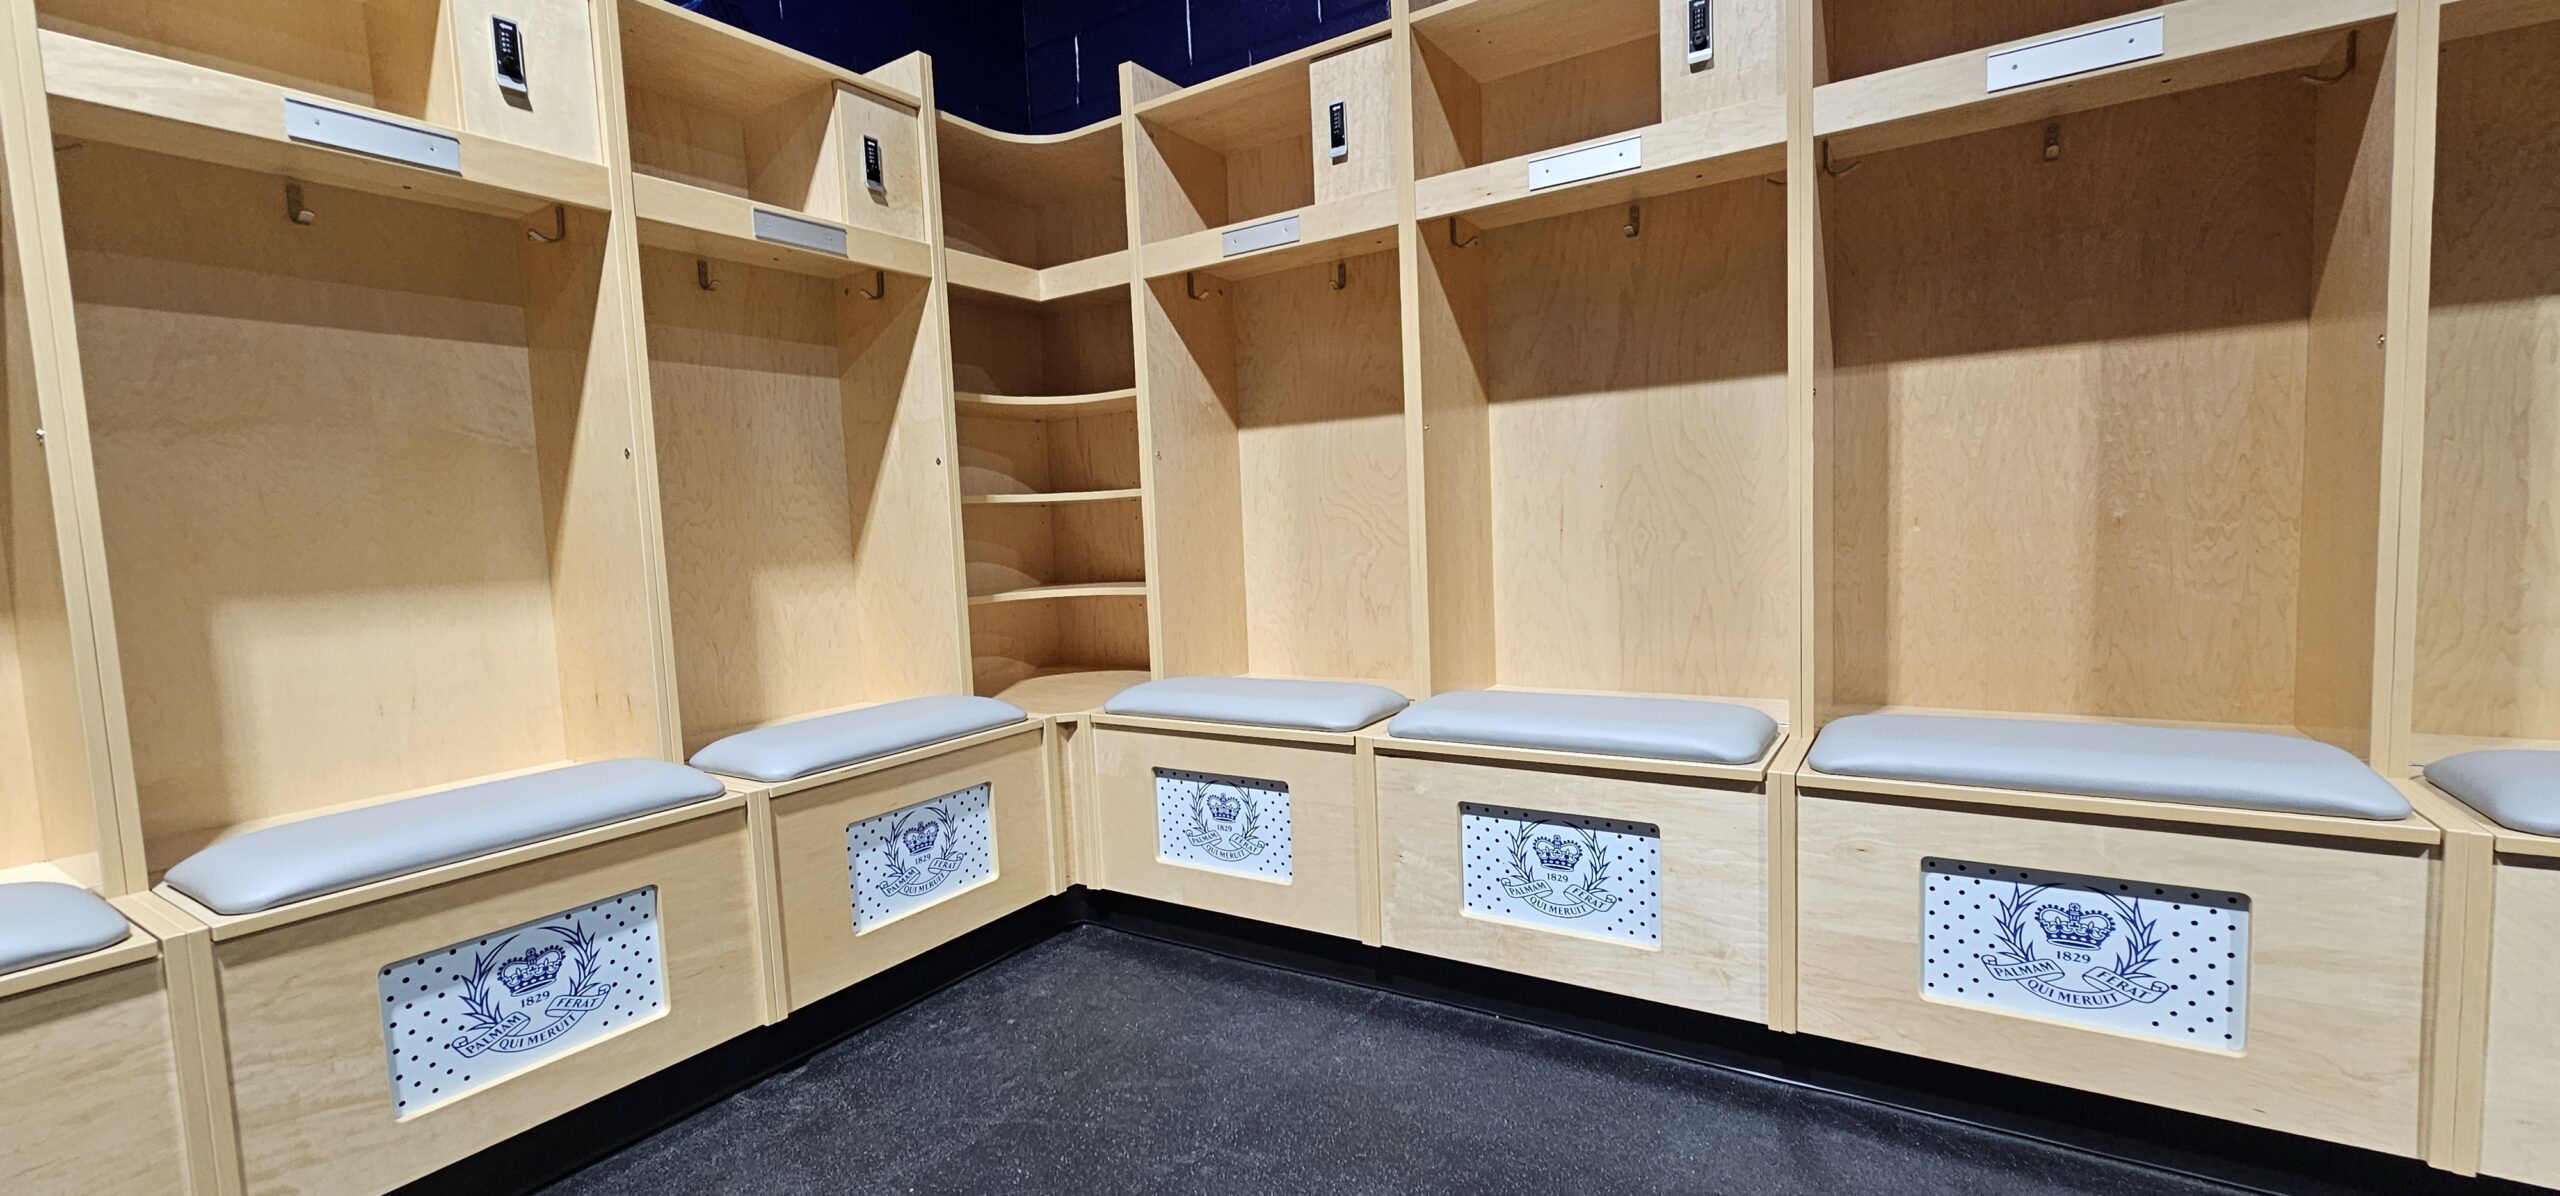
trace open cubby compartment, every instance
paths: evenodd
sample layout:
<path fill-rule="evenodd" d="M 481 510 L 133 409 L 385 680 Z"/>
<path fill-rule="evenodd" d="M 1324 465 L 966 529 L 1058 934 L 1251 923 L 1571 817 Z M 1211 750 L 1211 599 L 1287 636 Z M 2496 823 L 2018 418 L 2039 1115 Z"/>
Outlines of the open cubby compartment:
<path fill-rule="evenodd" d="M 915 100 L 852 73 L 658 0 L 621 0 L 624 77 L 633 167 L 640 174 L 747 201 L 759 207 L 918 241 L 927 240 L 921 121 Z M 876 187 L 867 180 L 866 138 L 877 146 L 881 176 Z"/>
<path fill-rule="evenodd" d="M 1129 290 L 1122 286 L 1070 299 L 1033 303 L 960 287 L 949 290 L 954 388 L 966 417 L 1053 419 L 1133 413 L 1135 366 Z"/>
<path fill-rule="evenodd" d="M 1211 284 L 1196 298 L 1183 276 L 1148 281 L 1140 295 L 1146 414 L 1150 426 L 1151 508 L 1159 666 L 1166 675 L 1243 674 L 1371 681 L 1414 693 L 1421 675 L 1412 624 L 1415 587 L 1410 549 L 1404 389 L 1396 251 L 1385 251 Z"/>
<path fill-rule="evenodd" d="M 1852 79 L 1951 56 L 1963 55 L 2084 25 L 2159 9 L 2159 0 L 1993 0 L 1950 6 L 1921 6 L 1886 0 L 1813 0 L 1819 21 L 1817 83 Z"/>
<path fill-rule="evenodd" d="M 748 727 L 877 701 L 957 691 L 967 683 L 947 411 L 933 290 L 921 280 L 890 274 L 884 298 L 869 298 L 872 278 L 831 279 L 648 248 L 642 254 L 642 283 L 681 725 L 686 751 Z"/>
<path fill-rule="evenodd" d="M 88 91 L 70 75 L 94 76 L 106 86 L 200 93 L 202 103 L 252 101 L 205 72 L 281 88 L 333 105 L 470 133 L 588 162 L 603 160 L 593 25 L 586 0 L 38 0 L 49 87 Z M 515 87 L 501 77 L 496 36 L 500 19 L 515 27 L 522 52 Z M 196 119 L 227 124 L 231 117 L 209 111 Z"/>
<path fill-rule="evenodd" d="M 1759 706 L 1785 722 L 1798 666 L 1797 563 L 1791 527 L 1785 192 L 1754 178 L 1646 199 L 1632 238 L 1622 210 L 1588 211 L 1485 230 L 1467 247 L 1424 235 L 1418 328 L 1423 516 L 1429 568 L 1431 689 L 1506 687 L 1717 697 Z"/>
<path fill-rule="evenodd" d="M 2335 84 L 2313 86 L 2292 69 L 1874 153 L 1821 190 L 1825 334 L 1816 337 L 1815 577 L 1818 714 L 1896 707 L 2161 720 L 2297 731 L 2364 755 L 2373 735 L 2386 369 L 2393 157 L 2390 29 L 2363 27 L 2360 66 Z"/>
<path fill-rule="evenodd" d="M 102 144 L 62 156 L 60 171 L 103 555 L 116 602 L 107 709 L 128 734 L 141 831 L 154 874 L 226 833 L 343 806 L 576 760 L 665 755 L 641 493 L 629 463 L 637 424 L 603 214 L 571 209 L 559 243 L 532 242 L 518 221 L 332 187 L 305 185 L 308 225 L 286 217 L 280 177 Z"/>
<path fill-rule="evenodd" d="M 1149 679 L 1151 661 L 1146 600 L 1142 593 L 981 604 L 970 609 L 975 692 L 1008 700 L 1037 714 L 1072 714 L 1095 710 L 1114 692 Z M 973 550 L 980 532 L 972 525 Z"/>
<path fill-rule="evenodd" d="M 2560 142 L 2551 135 L 2560 106 L 2544 88 L 2560 76 L 2544 55 L 2560 49 L 2560 11 L 2540 5 L 2541 22 L 2515 25 L 2485 17 L 2528 14 L 2517 5 L 2488 10 L 2474 0 L 2444 9 L 2430 292 L 2419 534 L 2413 558 L 2416 592 L 2409 763 L 2421 764 L 2464 750 L 2499 747 L 2560 748 L 2560 563 L 2551 552 L 2560 533 L 2560 471 L 2551 424 L 2560 418 L 2560 398 L 2550 383 L 2551 338 L 2560 328 L 2560 251 L 2549 170 L 2560 166 Z"/>
<path fill-rule="evenodd" d="M 1381 225 L 1392 223 L 1396 165 L 1392 41 L 1375 31 L 1362 31 L 1134 106 L 1138 126 L 1129 184 L 1136 188 L 1140 240 L 1151 244 L 1282 215 L 1314 205 L 1384 197 Z M 1343 154 L 1332 154 L 1331 113 L 1334 103 L 1344 105 Z"/>
<path fill-rule="evenodd" d="M 1038 270 L 1123 252 L 1128 246 L 1121 124 L 1115 118 L 1071 133 L 1039 138 L 1001 133 L 943 113 L 938 120 L 940 189 L 946 245 L 954 250 Z"/>

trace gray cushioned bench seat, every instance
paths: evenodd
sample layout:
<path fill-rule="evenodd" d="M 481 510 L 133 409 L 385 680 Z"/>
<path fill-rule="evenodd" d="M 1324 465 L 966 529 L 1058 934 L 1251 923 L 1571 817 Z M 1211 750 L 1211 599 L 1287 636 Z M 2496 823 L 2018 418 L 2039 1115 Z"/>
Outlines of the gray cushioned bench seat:
<path fill-rule="evenodd" d="M 0 974 L 7 974 L 90 953 L 120 943 L 131 933 L 127 922 L 113 906 L 86 889 L 55 882 L 0 883 Z"/>
<path fill-rule="evenodd" d="M 1806 760 L 1810 768 L 1837 775 L 2052 792 L 2381 820 L 2402 820 L 2413 812 L 2402 794 L 2353 755 L 2319 741 L 2266 733 L 2061 721 L 1948 716 L 1876 714 L 1842 718 L 1823 729 Z"/>
<path fill-rule="evenodd" d="M 709 799 L 726 791 L 720 780 L 682 765 L 643 758 L 582 764 L 457 788 L 270 827 L 223 840 L 178 863 L 163 878 L 169 886 L 222 915 L 248 914 L 398 876 Z"/>
<path fill-rule="evenodd" d="M 1180 719 L 1303 730 L 1340 732 L 1356 730 L 1405 708 L 1408 700 L 1397 691 L 1373 684 L 1248 677 L 1192 676 L 1146 682 L 1121 691 L 1104 703 L 1105 714 Z"/>
<path fill-rule="evenodd" d="M 2426 766 L 2426 779 L 2500 825 L 2519 832 L 2560 837 L 2560 750 L 2490 750 L 2456 754 Z"/>
<path fill-rule="evenodd" d="M 766 782 L 787 781 L 986 730 L 1023 722 L 1028 716 L 1022 709 L 995 699 L 971 696 L 933 696 L 904 700 L 768 726 L 726 737 L 702 748 L 690 759 L 693 766 L 713 773 Z"/>
<path fill-rule="evenodd" d="M 1776 721 L 1756 708 L 1696 699 L 1479 690 L 1444 693 L 1417 702 L 1389 722 L 1388 732 L 1399 738 L 1735 765 L 1759 761 L 1779 732 Z"/>

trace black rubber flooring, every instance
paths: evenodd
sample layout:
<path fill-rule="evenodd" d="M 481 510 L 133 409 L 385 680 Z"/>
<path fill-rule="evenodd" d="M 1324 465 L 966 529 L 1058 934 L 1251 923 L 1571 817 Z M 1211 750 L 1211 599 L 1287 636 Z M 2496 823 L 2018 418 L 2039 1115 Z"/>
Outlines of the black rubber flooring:
<path fill-rule="evenodd" d="M 1617 1196 L 1632 1193 L 2027 1193 L 2185 1196 L 2238 1190 L 1858 1100 L 1787 1086 L 1528 1025 L 1088 927 L 1046 941 L 553 1187 L 554 1195 L 653 1193 L 1489 1193 L 1501 1196 Z"/>

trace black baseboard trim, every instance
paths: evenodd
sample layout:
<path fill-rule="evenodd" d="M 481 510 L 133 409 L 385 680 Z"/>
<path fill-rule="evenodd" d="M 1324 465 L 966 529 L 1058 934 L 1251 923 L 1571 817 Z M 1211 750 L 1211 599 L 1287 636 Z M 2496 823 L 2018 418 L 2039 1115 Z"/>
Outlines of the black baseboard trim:
<path fill-rule="evenodd" d="M 2411 1160 L 1811 1036 L 1515 974 L 1120 894 L 1075 889 L 1022 910 L 820 1002 L 444 1169 L 401 1190 L 404 1195 L 531 1193 L 805 1059 L 924 998 L 1068 929 L 1094 925 L 1220 955 L 1515 1020 L 1789 1085 L 1839 1095 L 2244 1188 L 2287 1196 L 2527 1196 L 2542 1190 L 2504 1181 L 2456 1177 Z"/>

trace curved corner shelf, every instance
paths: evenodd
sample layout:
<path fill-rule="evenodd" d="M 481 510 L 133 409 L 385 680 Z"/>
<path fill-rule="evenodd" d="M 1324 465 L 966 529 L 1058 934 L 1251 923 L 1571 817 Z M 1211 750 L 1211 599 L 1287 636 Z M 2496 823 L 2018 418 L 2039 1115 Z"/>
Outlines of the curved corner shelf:
<path fill-rule="evenodd" d="M 963 392 L 955 395 L 955 402 L 961 415 L 1008 419 L 1037 420 L 1058 419 L 1135 412 L 1136 388 L 1073 395 L 1045 396 L 995 395 Z"/>
<path fill-rule="evenodd" d="M 1105 583 L 1074 583 L 1026 587 L 973 595 L 968 599 L 971 607 L 1009 603 L 1096 598 L 1146 598 L 1147 586 L 1142 582 L 1109 582 Z"/>
<path fill-rule="evenodd" d="M 1135 500 L 1141 497 L 1142 491 L 1136 488 L 1067 492 L 964 495 L 962 503 L 971 506 L 1023 506 L 1085 504 Z"/>

